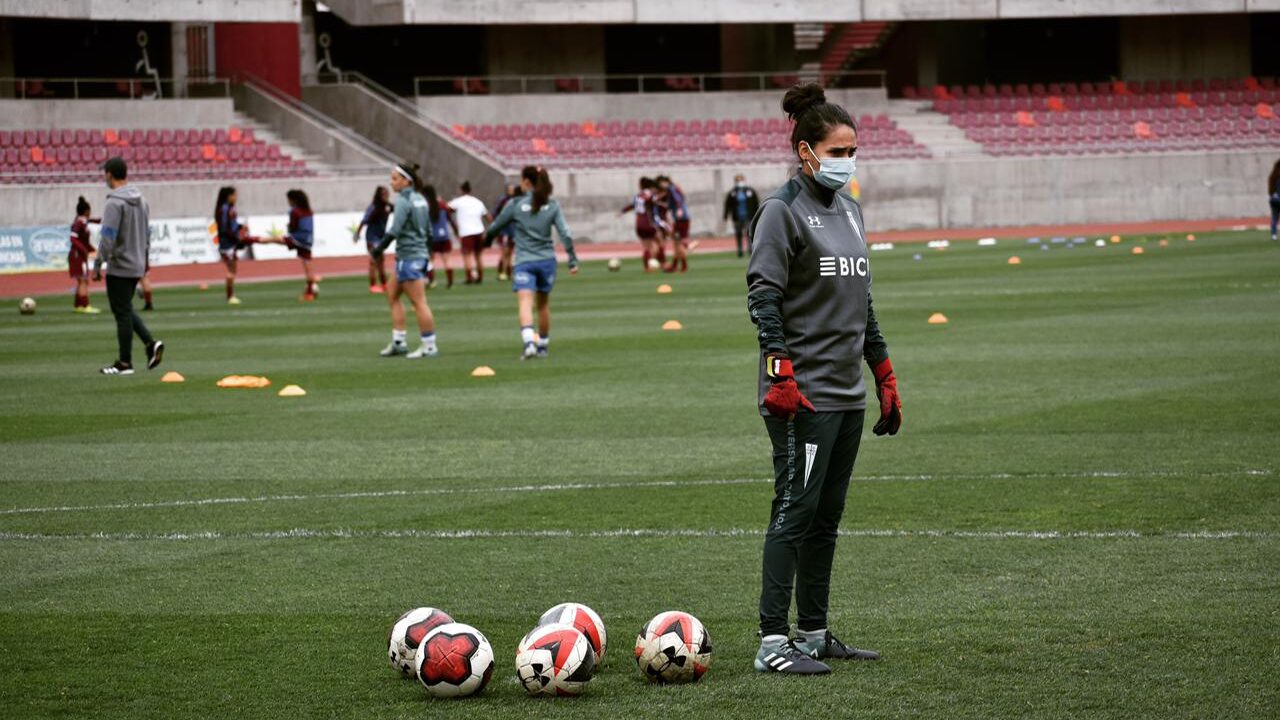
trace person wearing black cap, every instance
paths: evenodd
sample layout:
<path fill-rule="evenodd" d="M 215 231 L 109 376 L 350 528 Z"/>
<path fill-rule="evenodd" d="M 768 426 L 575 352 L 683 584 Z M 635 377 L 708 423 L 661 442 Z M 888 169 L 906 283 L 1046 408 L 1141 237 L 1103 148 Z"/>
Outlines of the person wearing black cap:
<path fill-rule="evenodd" d="M 135 332 L 146 349 L 148 370 L 161 364 L 164 348 L 163 342 L 154 338 L 133 307 L 132 300 L 139 281 L 146 272 L 150 238 L 149 206 L 138 189 L 127 182 L 127 166 L 123 159 L 113 156 L 102 166 L 107 184 L 110 189 L 103 212 L 99 247 L 94 266 L 94 280 L 101 279 L 103 263 L 107 264 L 106 287 L 110 307 L 116 321 L 119 350 L 117 361 L 100 369 L 104 375 L 131 375 L 134 371 L 132 363 L 132 342 Z"/>

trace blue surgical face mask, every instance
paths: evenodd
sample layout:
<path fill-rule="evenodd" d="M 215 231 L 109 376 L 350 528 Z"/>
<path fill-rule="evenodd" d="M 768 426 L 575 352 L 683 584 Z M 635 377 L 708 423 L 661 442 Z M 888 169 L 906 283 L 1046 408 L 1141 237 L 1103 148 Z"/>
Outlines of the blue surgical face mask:
<path fill-rule="evenodd" d="M 855 158 L 836 158 L 824 157 L 819 159 L 820 165 L 819 169 L 814 171 L 812 166 L 808 161 L 804 161 L 806 165 L 814 175 L 815 180 L 824 186 L 832 190 L 839 190 L 848 184 L 854 176 L 856 171 Z M 817 156 L 812 147 L 805 143 L 812 155 Z"/>

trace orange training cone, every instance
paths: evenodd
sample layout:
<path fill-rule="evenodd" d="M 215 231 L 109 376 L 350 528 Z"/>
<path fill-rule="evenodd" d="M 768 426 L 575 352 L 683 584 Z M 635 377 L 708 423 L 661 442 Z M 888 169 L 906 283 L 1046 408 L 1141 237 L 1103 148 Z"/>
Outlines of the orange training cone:
<path fill-rule="evenodd" d="M 932 314 L 928 319 L 928 324 L 947 324 L 950 320 L 943 314 L 939 312 Z"/>

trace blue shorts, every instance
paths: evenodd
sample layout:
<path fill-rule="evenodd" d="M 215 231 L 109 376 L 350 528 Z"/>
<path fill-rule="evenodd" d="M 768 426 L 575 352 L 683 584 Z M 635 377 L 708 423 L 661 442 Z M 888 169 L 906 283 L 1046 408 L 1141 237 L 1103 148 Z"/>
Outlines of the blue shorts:
<path fill-rule="evenodd" d="M 429 269 L 429 263 L 427 259 L 423 258 L 408 258 L 406 259 L 397 259 L 395 266 L 396 276 L 397 282 L 402 283 L 412 281 L 419 281 L 424 279 Z"/>
<path fill-rule="evenodd" d="M 553 259 L 523 263 L 515 265 L 513 277 L 513 291 L 535 291 L 541 293 L 550 293 L 555 283 L 557 267 L 557 262 Z"/>

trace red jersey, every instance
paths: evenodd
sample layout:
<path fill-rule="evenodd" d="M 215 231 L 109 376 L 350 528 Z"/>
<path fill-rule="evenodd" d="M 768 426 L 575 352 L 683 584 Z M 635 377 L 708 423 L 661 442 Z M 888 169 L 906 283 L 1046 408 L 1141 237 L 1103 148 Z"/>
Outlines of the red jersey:
<path fill-rule="evenodd" d="M 90 243 L 89 220 L 88 216 L 77 216 L 71 227 L 70 242 L 70 254 L 87 256 L 95 251 Z"/>
<path fill-rule="evenodd" d="M 645 190 L 635 195 L 629 205 L 624 206 L 623 210 L 632 209 L 635 215 L 635 227 L 637 232 L 645 233 L 654 231 L 653 216 L 654 212 L 653 197 L 651 191 Z"/>

